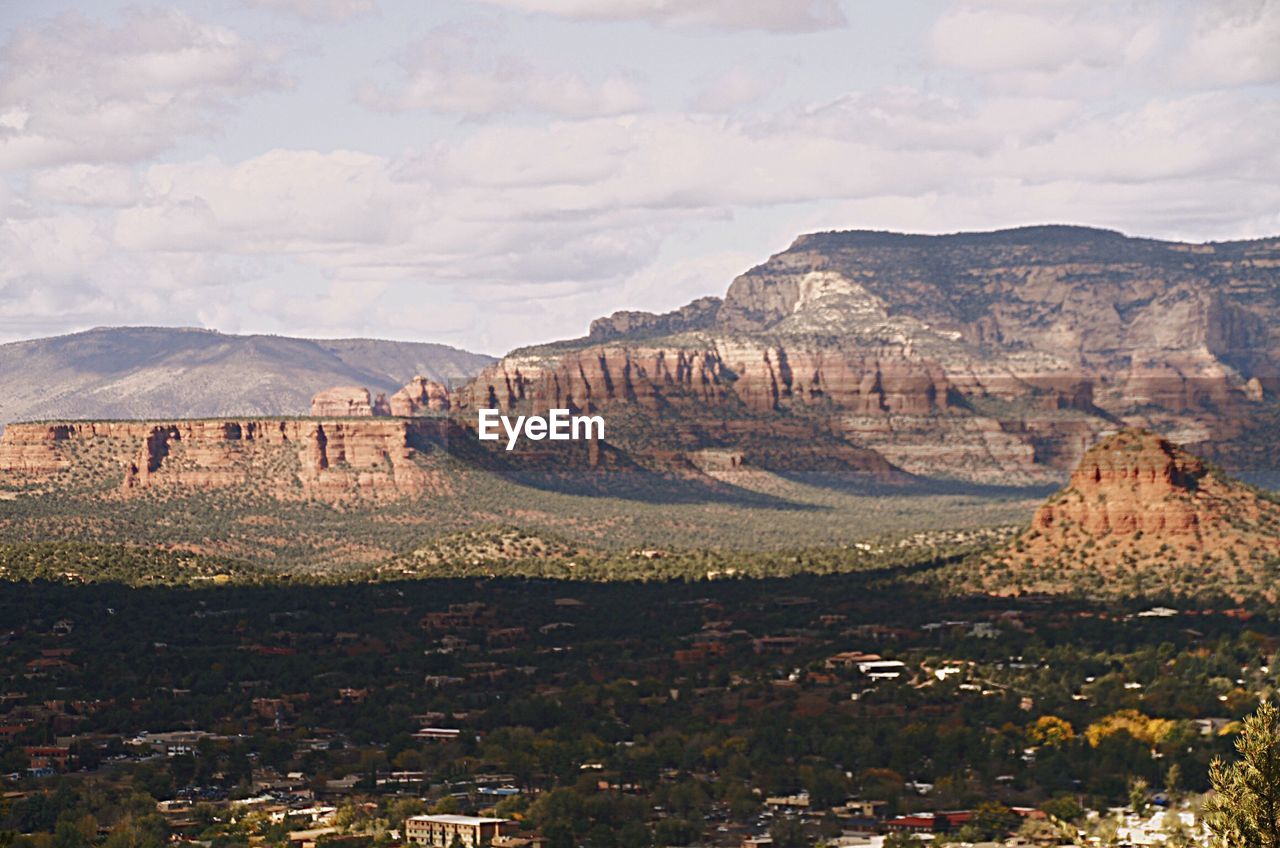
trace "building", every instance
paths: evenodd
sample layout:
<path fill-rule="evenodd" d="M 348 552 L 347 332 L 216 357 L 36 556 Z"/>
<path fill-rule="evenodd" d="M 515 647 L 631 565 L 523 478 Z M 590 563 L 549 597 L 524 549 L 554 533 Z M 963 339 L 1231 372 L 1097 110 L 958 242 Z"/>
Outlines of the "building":
<path fill-rule="evenodd" d="M 405 842 L 416 845 L 432 846 L 436 848 L 450 848 L 456 838 L 464 848 L 470 848 L 491 843 L 494 838 L 503 835 L 503 827 L 508 824 L 508 820 L 458 815 L 418 815 L 405 819 Z"/>
<path fill-rule="evenodd" d="M 414 739 L 423 740 L 438 740 L 449 741 L 458 740 L 461 735 L 460 729 L 455 728 L 425 727 L 412 734 Z"/>

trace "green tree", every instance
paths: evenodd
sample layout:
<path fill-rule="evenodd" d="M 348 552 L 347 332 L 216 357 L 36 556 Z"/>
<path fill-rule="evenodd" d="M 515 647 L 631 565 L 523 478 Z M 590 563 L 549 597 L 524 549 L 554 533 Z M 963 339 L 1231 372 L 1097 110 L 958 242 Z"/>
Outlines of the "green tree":
<path fill-rule="evenodd" d="M 803 848 L 808 844 L 800 820 L 793 816 L 784 816 L 775 821 L 769 830 L 775 848 Z"/>
<path fill-rule="evenodd" d="M 1214 793 L 1204 804 L 1204 819 L 1217 845 L 1223 848 L 1277 848 L 1280 844 L 1280 711 L 1269 701 L 1263 701 L 1254 714 L 1246 718 L 1235 745 L 1239 757 L 1229 765 L 1217 757 L 1210 766 L 1210 780 Z"/>
<path fill-rule="evenodd" d="M 1149 802 L 1149 784 L 1147 780 L 1141 777 L 1137 777 L 1130 781 L 1129 788 L 1129 801 L 1130 807 L 1135 814 L 1142 815 L 1147 809 Z"/>

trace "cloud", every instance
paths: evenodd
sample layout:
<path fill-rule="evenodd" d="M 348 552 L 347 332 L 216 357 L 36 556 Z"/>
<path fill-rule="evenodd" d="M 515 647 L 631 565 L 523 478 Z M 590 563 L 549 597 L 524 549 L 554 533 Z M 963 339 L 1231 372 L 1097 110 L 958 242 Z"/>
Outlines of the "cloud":
<path fill-rule="evenodd" d="M 1221 0 L 1204 4 L 1197 15 L 1182 69 L 1183 78 L 1195 84 L 1235 85 L 1269 83 L 1280 80 L 1280 3 L 1275 0 Z"/>
<path fill-rule="evenodd" d="M 85 206 L 113 206 L 120 207 L 132 205 L 140 199 L 140 187 L 133 169 L 114 165 L 74 164 L 36 171 L 31 178 L 31 189 L 38 196 L 48 201 Z"/>
<path fill-rule="evenodd" d="M 82 212 L 9 219 L 0 222 L 0 251 L 7 259 L 0 266 L 0 323 L 8 337 L 25 337 L 103 324 L 197 324 L 201 303 L 226 301 L 232 285 L 244 282 L 244 274 L 217 254 L 135 254 L 121 250 L 112 237 L 110 221 L 98 214 Z"/>
<path fill-rule="evenodd" d="M 1151 28 L 1126 20 L 1121 25 L 1115 18 L 1129 16 L 1089 5 L 1064 6 L 1056 3 L 1010 5 L 997 3 L 980 5 L 962 5 L 945 12 L 935 23 L 930 32 L 930 45 L 934 59 L 942 65 L 969 71 L 998 73 L 1021 72 L 1051 73 L 1070 67 L 1111 67 L 1133 61 L 1145 55 L 1152 47 Z"/>
<path fill-rule="evenodd" d="M 695 112 L 726 113 L 734 111 L 741 107 L 758 102 L 780 85 L 781 81 L 776 73 L 767 77 L 754 69 L 742 66 L 736 66 L 726 70 L 706 81 L 692 99 L 690 106 Z"/>
<path fill-rule="evenodd" d="M 484 116 L 514 112 L 530 112 L 579 117 L 620 114 L 641 109 L 646 102 L 633 80 L 617 75 L 593 82 L 578 74 L 565 71 L 548 71 L 512 54 L 483 52 L 475 39 L 448 29 L 440 29 L 414 47 L 403 63 L 404 80 L 394 89 L 366 84 L 357 92 L 357 100 L 370 109 L 387 112 L 422 110 L 471 116 Z"/>
<path fill-rule="evenodd" d="M 736 30 L 759 30 L 775 32 L 808 32 L 847 26 L 847 20 L 837 0 L 682 0 L 678 3 L 671 0 L 484 0 L 489 3 L 521 11 L 549 14 L 582 21 L 641 21 L 655 26 L 681 29 Z"/>
<path fill-rule="evenodd" d="M 377 11 L 376 0 L 242 0 L 248 5 L 292 15 L 307 21 L 318 22 L 340 22 Z"/>
<path fill-rule="evenodd" d="M 722 293 L 730 277 L 805 230 L 860 227 L 941 231 L 1053 221 L 1103 225 L 1141 234 L 1196 238 L 1264 235 L 1280 229 L 1280 104 L 1274 99 L 1274 3 L 1220 0 L 1179 17 L 1152 0 L 1110 7 L 1045 0 L 986 0 L 946 7 L 917 53 L 869 75 L 831 73 L 848 51 L 835 36 L 805 41 L 816 57 L 797 57 L 789 39 L 753 38 L 759 56 L 737 65 L 706 45 L 730 45 L 717 35 L 628 32 L 645 51 L 660 42 L 676 54 L 649 77 L 589 70 L 564 47 L 600 37 L 599 28 L 554 26 L 563 43 L 533 48 L 514 39 L 511 21 L 475 34 L 494 14 L 435 29 L 383 77 L 386 67 L 344 67 L 375 116 L 341 104 L 329 115 L 302 98 L 282 105 L 281 122 L 297 118 L 314 132 L 276 150 L 277 135 L 244 131 L 214 157 L 174 143 L 216 125 L 243 97 L 281 83 L 271 54 L 242 34 L 170 13 L 125 18 L 106 28 L 73 16 L 15 35 L 0 57 L 0 162 L 30 166 L 0 181 L 0 324 L 54 330 L 73 324 L 211 322 L 228 329 L 437 337 L 494 350 L 583 331 L 589 318 L 620 307 L 668 308 L 699 294 Z M 743 28 L 790 29 L 758 11 L 811 15 L 822 5 L 491 0 L 513 8 L 591 20 L 643 20 L 660 27 Z M 417 111 L 466 117 L 445 121 Z"/>
<path fill-rule="evenodd" d="M 124 162 L 140 160 L 170 147 L 181 136 L 210 131 L 238 98 L 287 82 L 271 68 L 273 54 L 225 27 L 200 23 L 174 10 L 127 11 L 117 27 L 102 25 L 73 12 L 61 16 L 41 27 L 17 31 L 0 52 L 0 170 L 75 162 Z"/>

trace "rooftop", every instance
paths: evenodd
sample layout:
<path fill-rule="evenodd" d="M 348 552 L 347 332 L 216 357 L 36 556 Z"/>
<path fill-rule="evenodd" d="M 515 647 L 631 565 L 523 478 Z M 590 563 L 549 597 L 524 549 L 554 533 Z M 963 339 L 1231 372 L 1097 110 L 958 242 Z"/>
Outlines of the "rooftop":
<path fill-rule="evenodd" d="M 441 814 L 437 815 L 420 815 L 408 817 L 408 821 L 428 822 L 463 825 L 478 825 L 492 823 L 505 823 L 507 819 L 468 816 L 452 814 Z"/>

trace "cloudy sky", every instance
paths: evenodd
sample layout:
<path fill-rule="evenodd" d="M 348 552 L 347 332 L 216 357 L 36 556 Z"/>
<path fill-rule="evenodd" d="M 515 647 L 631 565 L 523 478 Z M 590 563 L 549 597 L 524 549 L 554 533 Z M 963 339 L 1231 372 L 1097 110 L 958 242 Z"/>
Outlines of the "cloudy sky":
<path fill-rule="evenodd" d="M 205 326 L 226 331 L 435 340 L 496 354 L 523 343 L 582 334 L 591 318 L 620 308 L 671 309 L 701 294 L 722 294 L 731 278 L 809 230 L 861 228 L 940 232 L 1048 222 L 1092 224 L 1144 235 L 1203 240 L 1280 234 L 1280 0 L 974 0 L 249 0 L 200 0 L 152 5 L 94 0 L 0 1 L 0 341 L 116 324 Z"/>

